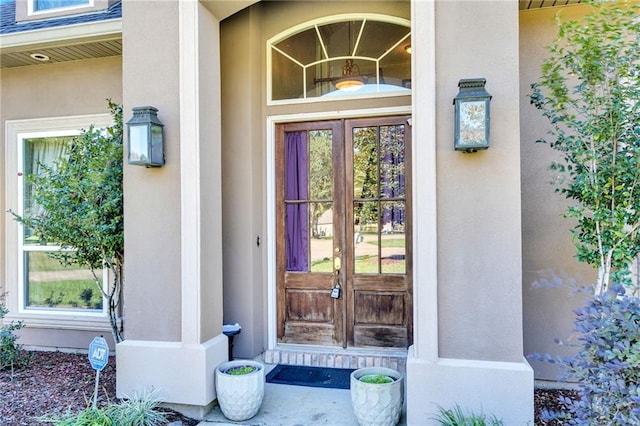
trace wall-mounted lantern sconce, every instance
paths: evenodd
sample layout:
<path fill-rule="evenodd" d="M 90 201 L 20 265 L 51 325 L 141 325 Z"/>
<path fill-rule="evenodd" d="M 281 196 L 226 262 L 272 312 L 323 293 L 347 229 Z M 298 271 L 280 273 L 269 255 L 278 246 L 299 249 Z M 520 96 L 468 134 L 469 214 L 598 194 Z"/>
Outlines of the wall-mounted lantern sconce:
<path fill-rule="evenodd" d="M 164 165 L 163 138 L 163 125 L 156 116 L 158 111 L 155 107 L 149 106 L 131 108 L 134 116 L 127 122 L 128 130 L 128 163 L 134 165 L 139 165 L 149 167 L 160 167 Z"/>
<path fill-rule="evenodd" d="M 486 78 L 476 78 L 474 79 L 463 79 L 458 82 L 459 92 L 453 101 L 455 108 L 455 151 L 472 152 L 489 148 L 490 120 L 490 101 L 492 97 L 485 89 Z"/>

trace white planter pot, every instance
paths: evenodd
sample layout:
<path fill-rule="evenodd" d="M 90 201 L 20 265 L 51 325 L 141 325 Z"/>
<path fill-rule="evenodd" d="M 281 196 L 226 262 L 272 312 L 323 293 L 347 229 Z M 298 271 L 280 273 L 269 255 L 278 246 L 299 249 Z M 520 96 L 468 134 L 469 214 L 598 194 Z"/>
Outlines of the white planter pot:
<path fill-rule="evenodd" d="M 399 421 L 403 404 L 403 377 L 399 372 L 388 368 L 378 367 L 369 367 L 356 370 L 351 374 L 350 381 L 350 390 L 353 410 L 358 421 L 361 426 L 391 426 L 396 425 Z M 380 384 L 366 383 L 359 380 L 362 377 L 368 375 L 386 375 L 394 380 L 390 383 Z"/>
<path fill-rule="evenodd" d="M 222 363 L 216 368 L 215 373 L 217 399 L 224 416 L 233 421 L 240 421 L 248 419 L 255 416 L 259 410 L 263 401 L 264 391 L 264 368 L 262 364 L 258 362 L 247 360 L 235 360 Z M 257 368 L 252 373 L 241 375 L 232 375 L 224 373 L 233 367 L 249 366 Z"/>

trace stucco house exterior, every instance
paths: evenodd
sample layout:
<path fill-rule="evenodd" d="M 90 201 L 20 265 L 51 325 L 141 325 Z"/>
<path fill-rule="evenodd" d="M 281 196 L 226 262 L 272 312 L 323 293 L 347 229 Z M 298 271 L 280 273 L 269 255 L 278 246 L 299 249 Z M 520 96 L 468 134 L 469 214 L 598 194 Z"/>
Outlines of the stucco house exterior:
<path fill-rule="evenodd" d="M 374 364 L 396 367 L 406 374 L 407 420 L 412 425 L 428 424 L 437 407 L 454 405 L 495 414 L 510 425 L 532 424 L 534 379 L 554 381 L 558 372 L 547 365 L 526 361 L 530 352 L 561 352 L 553 340 L 570 335 L 572 308 L 581 302 L 560 286 L 546 288 L 545 283 L 590 282 L 593 272 L 575 262 L 567 224 L 561 217 L 566 201 L 552 191 L 548 166 L 554 154 L 534 141 L 545 134 L 546 122 L 528 103 L 529 84 L 535 81 L 547 46 L 555 36 L 554 14 L 576 19 L 590 10 L 578 1 L 449 1 L 61 0 L 4 0 L 0 6 L 0 145 L 4 160 L 0 175 L 1 211 L 30 208 L 23 175 L 49 154 L 48 148 L 92 124 L 109 125 L 106 98 L 123 105 L 125 123 L 134 107 L 154 105 L 164 126 L 165 165 L 156 169 L 124 164 L 125 252 L 123 311 L 125 341 L 115 346 L 119 394 L 150 386 L 160 389 L 166 402 L 192 416 L 201 418 L 216 400 L 212 371 L 227 358 L 227 338 L 222 332 L 223 323 L 241 323 L 243 332 L 235 338 L 234 356 L 242 358 L 264 357 L 265 362 L 351 367 Z M 55 289 L 36 296 L 43 266 L 37 262 L 52 248 L 31 244 L 28 233 L 6 214 L 0 227 L 0 270 L 10 318 L 26 321 L 20 341 L 29 348 L 86 349 L 94 335 L 111 333 L 101 304 L 67 305 Z M 454 101 L 460 79 L 484 78 L 491 100 L 489 149 L 473 153 L 454 151 Z M 358 76 L 361 86 L 344 92 L 337 83 L 349 76 Z M 334 229 L 314 234 L 311 216 Z M 331 290 L 340 284 L 341 296 L 333 300 Z"/>

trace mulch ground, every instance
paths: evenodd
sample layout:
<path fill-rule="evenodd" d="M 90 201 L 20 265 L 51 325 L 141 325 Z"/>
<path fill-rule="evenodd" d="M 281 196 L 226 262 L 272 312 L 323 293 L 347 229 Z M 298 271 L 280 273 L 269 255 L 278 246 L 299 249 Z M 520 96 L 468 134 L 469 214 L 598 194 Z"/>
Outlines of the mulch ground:
<path fill-rule="evenodd" d="M 63 413 L 67 411 L 78 412 L 93 403 L 96 373 L 90 365 L 86 354 L 74 354 L 55 352 L 32 352 L 32 357 L 27 368 L 19 371 L 0 371 L 0 426 L 38 425 L 37 417 L 44 415 Z M 98 398 L 98 405 L 103 406 L 109 402 L 117 402 L 116 389 L 115 359 L 111 358 L 100 374 Z M 185 417 L 175 412 L 167 410 L 169 422 L 182 421 L 185 426 L 198 425 L 198 421 Z"/>
<path fill-rule="evenodd" d="M 95 372 L 89 364 L 87 354 L 72 354 L 56 352 L 33 352 L 28 368 L 18 371 L 0 371 L 0 426 L 20 426 L 41 424 L 35 418 L 47 414 L 63 413 L 69 410 L 76 412 L 83 410 L 91 402 L 95 386 Z M 102 406 L 110 402 L 117 402 L 116 389 L 115 361 L 113 357 L 100 375 L 98 404 Z M 536 389 L 535 394 L 536 425 L 553 426 L 561 425 L 556 422 L 544 422 L 539 419 L 539 413 L 543 408 L 558 409 L 557 399 L 560 394 L 568 395 L 572 393 L 565 391 Z M 169 423 L 181 421 L 184 426 L 195 426 L 199 421 L 182 416 L 175 412 L 167 410 Z"/>

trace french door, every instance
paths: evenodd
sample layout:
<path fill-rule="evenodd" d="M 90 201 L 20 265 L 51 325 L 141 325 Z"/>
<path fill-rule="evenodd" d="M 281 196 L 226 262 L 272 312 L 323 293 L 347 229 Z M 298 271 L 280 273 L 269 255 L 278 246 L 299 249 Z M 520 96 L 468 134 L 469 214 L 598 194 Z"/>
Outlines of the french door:
<path fill-rule="evenodd" d="M 276 128 L 276 205 L 277 325 L 279 342 L 347 347 L 376 347 L 407 348 L 412 342 L 411 178 L 410 131 L 406 116 L 280 124 Z"/>

